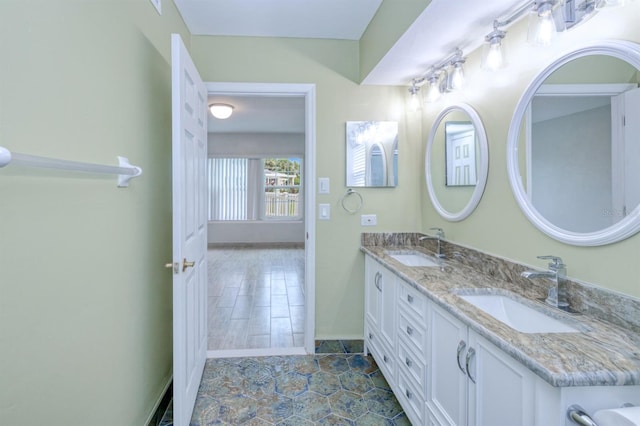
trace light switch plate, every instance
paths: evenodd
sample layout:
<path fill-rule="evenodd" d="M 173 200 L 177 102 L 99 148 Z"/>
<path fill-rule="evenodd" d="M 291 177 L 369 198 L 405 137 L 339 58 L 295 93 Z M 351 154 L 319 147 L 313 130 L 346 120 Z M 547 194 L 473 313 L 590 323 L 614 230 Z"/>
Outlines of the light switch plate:
<path fill-rule="evenodd" d="M 321 220 L 329 220 L 330 218 L 330 204 L 319 204 L 318 219 Z"/>
<path fill-rule="evenodd" d="M 330 192 L 330 179 L 325 177 L 326 178 L 318 178 L 318 193 L 321 194 L 329 194 Z"/>
<path fill-rule="evenodd" d="M 367 215 L 361 215 L 361 226 L 375 226 L 377 223 L 377 216 L 374 214 L 369 214 Z"/>

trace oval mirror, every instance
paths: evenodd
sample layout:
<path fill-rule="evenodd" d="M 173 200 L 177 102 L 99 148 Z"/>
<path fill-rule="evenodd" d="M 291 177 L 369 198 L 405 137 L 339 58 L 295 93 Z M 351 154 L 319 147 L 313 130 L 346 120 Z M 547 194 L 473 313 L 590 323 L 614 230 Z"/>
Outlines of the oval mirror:
<path fill-rule="evenodd" d="M 460 221 L 469 216 L 479 203 L 486 185 L 488 170 L 488 145 L 485 131 L 480 117 L 471 106 L 464 104 L 457 104 L 445 108 L 435 119 L 428 138 L 425 165 L 426 180 L 429 196 L 434 207 L 443 218 L 449 221 Z"/>
<path fill-rule="evenodd" d="M 542 71 L 529 86 L 518 103 L 510 126 L 507 145 L 507 165 L 511 188 L 520 207 L 529 220 L 540 230 L 555 239 L 571 245 L 594 246 L 608 244 L 627 238 L 640 230 L 640 88 L 640 44 L 624 41 L 606 41 L 580 48 L 558 59 Z"/>

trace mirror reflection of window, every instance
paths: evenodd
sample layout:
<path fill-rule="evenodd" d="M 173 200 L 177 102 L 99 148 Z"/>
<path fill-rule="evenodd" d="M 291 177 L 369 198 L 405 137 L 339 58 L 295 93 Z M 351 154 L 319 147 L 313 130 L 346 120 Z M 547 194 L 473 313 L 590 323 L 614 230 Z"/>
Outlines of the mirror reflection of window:
<path fill-rule="evenodd" d="M 368 161 L 367 186 L 386 186 L 386 165 L 383 148 L 377 144 L 371 148 Z"/>
<path fill-rule="evenodd" d="M 475 128 L 471 122 L 460 122 L 450 121 L 445 123 L 445 140 L 446 148 L 445 152 L 446 162 L 446 186 L 473 186 L 477 184 L 476 149 L 476 141 Z"/>

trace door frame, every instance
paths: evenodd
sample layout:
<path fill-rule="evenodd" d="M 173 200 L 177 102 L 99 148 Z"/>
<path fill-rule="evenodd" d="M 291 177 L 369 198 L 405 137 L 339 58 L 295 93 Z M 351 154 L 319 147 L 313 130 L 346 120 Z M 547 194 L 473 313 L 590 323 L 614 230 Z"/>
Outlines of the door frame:
<path fill-rule="evenodd" d="M 305 139 L 304 174 L 304 217 L 306 238 L 305 243 L 305 325 L 304 352 L 312 355 L 315 351 L 315 225 L 316 219 L 315 214 L 316 194 L 315 196 L 316 181 L 316 84 L 259 83 L 225 82 L 204 82 L 209 95 L 300 96 L 305 97 Z M 295 355 L 300 354 L 300 347 L 290 348 L 238 350 L 237 353 L 249 353 L 253 356 L 270 355 Z M 216 351 L 208 351 L 208 357 L 211 357 L 211 353 Z"/>

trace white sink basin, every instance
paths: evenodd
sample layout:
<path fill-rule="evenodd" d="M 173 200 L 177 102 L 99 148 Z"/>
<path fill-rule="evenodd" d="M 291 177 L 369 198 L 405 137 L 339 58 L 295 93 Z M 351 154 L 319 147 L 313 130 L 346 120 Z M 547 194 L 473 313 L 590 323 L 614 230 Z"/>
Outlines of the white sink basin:
<path fill-rule="evenodd" d="M 480 295 L 458 295 L 463 299 L 512 328 L 523 333 L 565 333 L 580 332 L 577 329 L 561 321 L 509 297 L 504 295 L 486 294 Z"/>
<path fill-rule="evenodd" d="M 441 266 L 436 259 L 417 251 L 386 251 L 386 254 L 406 266 L 417 267 L 436 267 Z"/>

